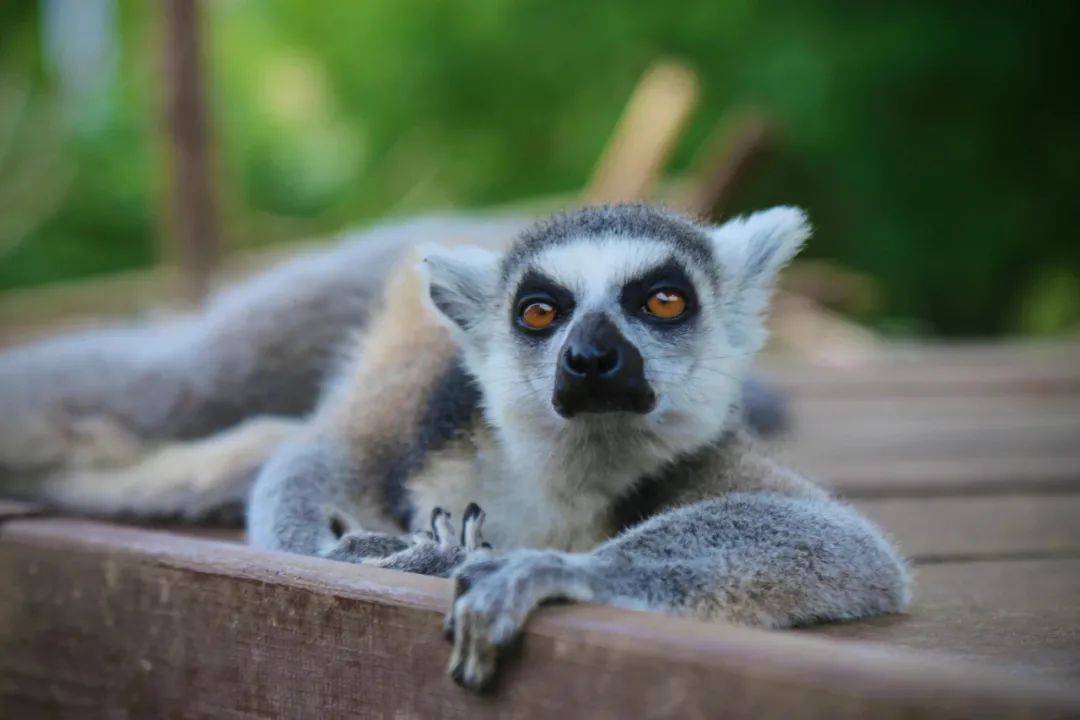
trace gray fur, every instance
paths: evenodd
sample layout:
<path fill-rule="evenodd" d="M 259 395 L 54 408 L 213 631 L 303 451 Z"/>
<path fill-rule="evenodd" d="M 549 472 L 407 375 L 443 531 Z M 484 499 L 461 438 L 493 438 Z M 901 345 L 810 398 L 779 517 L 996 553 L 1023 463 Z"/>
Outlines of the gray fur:
<path fill-rule="evenodd" d="M 511 250 L 505 255 L 501 264 L 501 273 L 504 281 L 516 273 L 520 267 L 545 249 L 580 238 L 625 237 L 643 237 L 670 244 L 705 268 L 715 268 L 715 260 L 707 234 L 702 226 L 683 216 L 656 206 L 641 203 L 590 207 L 559 214 L 526 230 Z"/>

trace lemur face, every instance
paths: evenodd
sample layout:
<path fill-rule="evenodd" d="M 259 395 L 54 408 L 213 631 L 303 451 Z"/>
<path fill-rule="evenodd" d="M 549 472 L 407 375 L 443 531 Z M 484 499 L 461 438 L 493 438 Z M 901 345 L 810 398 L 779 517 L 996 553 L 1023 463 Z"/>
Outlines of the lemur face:
<path fill-rule="evenodd" d="M 426 260 L 431 301 L 455 333 L 467 365 L 480 384 L 489 416 L 496 424 L 532 422 L 537 428 L 559 428 L 567 425 L 612 424 L 694 442 L 717 432 L 731 413 L 752 356 L 765 339 L 761 315 L 777 270 L 793 255 L 808 233 L 802 212 L 782 207 L 713 228 L 644 204 L 588 208 L 558 217 L 527 230 L 503 256 L 476 249 L 432 250 Z"/>

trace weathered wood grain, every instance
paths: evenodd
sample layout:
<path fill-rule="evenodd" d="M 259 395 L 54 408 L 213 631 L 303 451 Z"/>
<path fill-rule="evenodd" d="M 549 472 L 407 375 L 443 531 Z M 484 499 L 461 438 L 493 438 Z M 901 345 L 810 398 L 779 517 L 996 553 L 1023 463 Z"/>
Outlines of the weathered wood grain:
<path fill-rule="evenodd" d="M 11 520 L 0 534 L 0 705 L 9 716 L 250 717 L 540 717 L 756 717 L 827 718 L 1066 717 L 1080 713 L 1080 696 L 1064 685 L 1015 677 L 976 666 L 859 643 L 843 644 L 792 633 L 769 633 L 597 607 L 552 608 L 541 612 L 530 628 L 522 652 L 493 696 L 475 697 L 454 686 L 444 673 L 448 650 L 438 631 L 449 585 L 443 581 L 147 531 L 69 520 Z"/>
<path fill-rule="evenodd" d="M 834 399 L 866 397 L 939 397 L 970 395 L 988 396 L 1021 392 L 1034 394 L 1077 393 L 1080 389 L 1080 342 L 1061 341 L 1044 343 L 983 343 L 967 345 L 886 345 L 878 358 L 850 367 L 831 367 L 811 366 L 780 357 L 764 357 L 759 364 L 786 390 L 804 397 L 828 397 Z"/>
<path fill-rule="evenodd" d="M 1012 673 L 1070 677 L 1080 681 L 1080 558 L 947 563 L 920 566 L 916 569 L 914 603 L 908 616 L 813 628 L 807 632 L 826 637 L 886 643 L 892 646 L 949 653 L 954 656 L 1008 667 Z"/>
<path fill-rule="evenodd" d="M 845 456 L 842 448 L 837 448 L 833 457 L 800 458 L 793 452 L 780 453 L 780 457 L 838 493 L 851 498 L 898 497 L 920 497 L 963 494 L 968 495 L 1028 492 L 1035 493 L 1080 492 L 1080 452 L 1040 457 L 1001 457 L 985 458 L 960 456 L 936 458 L 915 457 L 895 457 L 887 459 L 863 458 L 856 459 Z"/>
<path fill-rule="evenodd" d="M 16 518 L 37 516 L 44 512 L 44 508 L 38 504 L 4 498 L 0 498 L 0 522 Z"/>
<path fill-rule="evenodd" d="M 1080 392 L 1033 393 L 1016 390 L 979 394 L 952 393 L 903 395 L 877 393 L 871 388 L 858 395 L 807 395 L 797 384 L 791 392 L 792 433 L 771 443 L 777 457 L 818 478 L 823 483 L 851 497 L 909 497 L 950 494 L 1080 492 Z"/>
<path fill-rule="evenodd" d="M 1080 494 L 1057 495 L 1006 495 L 983 497 L 941 497 L 865 500 L 857 501 L 855 505 L 889 532 L 906 555 L 917 562 L 1004 557 L 1027 557 L 1073 555 L 1080 559 Z"/>

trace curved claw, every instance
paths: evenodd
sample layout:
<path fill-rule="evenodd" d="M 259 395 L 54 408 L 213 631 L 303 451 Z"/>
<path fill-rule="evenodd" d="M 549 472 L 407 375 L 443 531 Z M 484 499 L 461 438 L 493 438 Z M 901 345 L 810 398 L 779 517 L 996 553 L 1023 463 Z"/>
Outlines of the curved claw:
<path fill-rule="evenodd" d="M 482 528 L 486 515 L 477 503 L 471 502 L 465 509 L 461 534 L 461 544 L 468 553 L 486 546 L 490 548 L 490 544 L 485 543 L 482 536 Z"/>
<path fill-rule="evenodd" d="M 451 520 L 451 514 L 440 507 L 436 507 L 432 510 L 431 519 L 431 531 L 436 542 L 443 548 L 448 548 L 454 545 L 455 532 Z"/>

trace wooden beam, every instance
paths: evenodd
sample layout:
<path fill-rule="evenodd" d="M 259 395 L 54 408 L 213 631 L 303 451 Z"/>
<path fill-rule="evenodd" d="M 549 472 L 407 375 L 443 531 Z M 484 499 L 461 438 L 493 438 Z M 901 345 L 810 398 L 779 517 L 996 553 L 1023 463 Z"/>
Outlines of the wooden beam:
<path fill-rule="evenodd" d="M 698 100 L 700 89 L 696 73 L 685 65 L 672 61 L 659 61 L 648 68 L 637 85 L 609 142 L 596 166 L 584 193 L 585 202 L 594 204 L 643 200 L 648 197 L 660 176 Z"/>
<path fill-rule="evenodd" d="M 10 521 L 0 531 L 0 705 L 15 718 L 71 713 L 98 716 L 120 713 L 138 717 L 369 717 L 518 718 L 557 715 L 563 719 L 648 717 L 933 718 L 1069 717 L 1080 713 L 1080 694 L 1064 685 L 1021 678 L 977 666 L 859 643 L 840 643 L 789 633 L 772 633 L 606 608 L 580 606 L 544 609 L 530 626 L 519 658 L 508 664 L 500 686 L 489 696 L 474 696 L 455 686 L 444 673 L 449 650 L 439 629 L 450 588 L 445 581 L 208 541 L 81 521 L 37 519 Z"/>
<path fill-rule="evenodd" d="M 168 236 L 167 257 L 180 267 L 183 274 L 182 297 L 196 303 L 205 297 L 221 253 L 217 222 L 217 204 L 203 67 L 201 32 L 201 0 L 166 0 L 163 4 L 163 59 L 164 75 L 162 85 L 164 91 L 163 122 L 166 132 L 170 173 L 168 179 Z"/>

